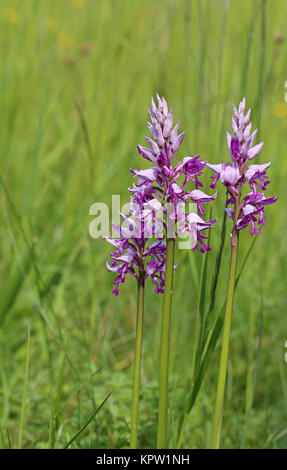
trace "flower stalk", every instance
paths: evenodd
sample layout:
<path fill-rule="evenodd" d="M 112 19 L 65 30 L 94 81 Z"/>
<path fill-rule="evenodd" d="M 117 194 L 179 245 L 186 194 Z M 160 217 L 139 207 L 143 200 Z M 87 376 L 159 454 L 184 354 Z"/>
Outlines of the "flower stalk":
<path fill-rule="evenodd" d="M 215 188 L 218 180 L 225 186 L 228 197 L 225 210 L 227 215 L 233 219 L 233 229 L 231 233 L 231 253 L 229 279 L 226 304 L 226 308 L 223 329 L 223 335 L 219 371 L 216 402 L 212 435 L 212 448 L 218 448 L 220 443 L 220 431 L 222 418 L 229 348 L 231 323 L 235 287 L 239 237 L 239 232 L 249 226 L 251 236 L 257 233 L 261 233 L 260 227 L 265 225 L 265 206 L 273 204 L 278 200 L 277 196 L 265 197 L 264 192 L 270 182 L 266 173 L 271 163 L 261 164 L 249 164 L 262 149 L 263 141 L 253 146 L 257 133 L 257 129 L 251 133 L 252 124 L 250 120 L 251 108 L 245 113 L 246 102 L 244 97 L 237 108 L 233 105 L 232 127 L 234 136 L 228 131 L 227 136 L 228 146 L 232 164 L 230 162 L 214 165 L 207 164 L 215 174 L 212 176 L 213 182 L 210 188 Z M 244 197 L 244 188 L 251 189 Z"/>
<path fill-rule="evenodd" d="M 134 363 L 133 378 L 132 401 L 131 422 L 130 449 L 137 449 L 138 439 L 138 425 L 139 403 L 140 383 L 141 369 L 142 351 L 143 329 L 144 305 L 144 271 L 140 271 L 139 275 L 138 290 L 137 307 L 136 330 L 135 346 Z"/>
<path fill-rule="evenodd" d="M 159 391 L 159 407 L 158 420 L 157 443 L 157 448 L 160 449 L 167 448 L 168 409 L 168 387 L 169 365 L 170 336 L 171 314 L 173 282 L 174 258 L 174 252 L 175 240 L 172 238 L 167 239 L 166 258 L 165 287 L 163 302 L 161 338 L 160 351 L 160 368 Z"/>
<path fill-rule="evenodd" d="M 239 241 L 239 232 L 235 225 L 231 247 L 230 268 L 226 306 L 224 323 L 223 328 L 223 334 L 221 352 L 217 388 L 217 392 L 213 426 L 212 433 L 212 449 L 218 449 L 220 444 L 221 423 L 222 421 L 224 396 L 225 390 L 227 371 L 229 349 L 231 325 L 236 277 L 236 273 Z M 239 198 L 235 201 L 234 210 L 234 220 L 236 224 L 238 216 L 240 203 Z"/>
<path fill-rule="evenodd" d="M 216 198 L 216 193 L 210 196 L 199 189 L 203 184 L 198 180 L 207 165 L 198 155 L 194 157 L 187 156 L 175 165 L 171 164 L 184 139 L 185 131 L 179 133 L 180 121 L 173 128 L 173 115 L 165 99 L 157 94 L 157 106 L 152 97 L 149 113 L 151 121 L 147 125 L 152 137 L 144 137 L 149 147 L 138 145 L 138 153 L 152 164 L 150 168 L 139 170 L 130 170 L 135 179 L 130 189 L 131 199 L 128 217 L 120 212 L 124 225 L 112 225 L 116 234 L 114 238 L 106 237 L 107 241 L 116 248 L 111 254 L 111 261 L 106 263 L 108 270 L 115 273 L 113 294 L 118 296 L 119 286 L 126 281 L 127 275 L 135 278 L 139 285 L 135 355 L 130 444 L 132 448 L 137 446 L 137 439 L 140 375 L 142 340 L 143 300 L 144 280 L 149 277 L 155 287 L 155 293 L 164 293 L 160 353 L 159 406 L 157 448 L 167 448 L 169 351 L 172 291 L 174 262 L 174 247 L 176 237 L 187 232 L 193 241 L 192 250 L 197 250 L 203 253 L 212 249 L 204 242 L 208 237 L 202 233 L 211 228 L 216 219 L 208 220 L 203 219 L 205 212 L 204 204 L 211 202 Z M 193 202 L 197 209 L 189 213 L 186 208 L 188 202 Z M 194 187 L 190 191 L 185 187 L 190 181 Z M 168 231 L 171 227 L 173 234 Z"/>

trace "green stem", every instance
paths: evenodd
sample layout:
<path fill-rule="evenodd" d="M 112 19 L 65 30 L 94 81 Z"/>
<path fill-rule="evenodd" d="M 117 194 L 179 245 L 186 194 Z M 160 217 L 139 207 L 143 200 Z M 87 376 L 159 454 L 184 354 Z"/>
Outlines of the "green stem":
<path fill-rule="evenodd" d="M 183 439 L 186 426 L 189 416 L 189 412 L 185 412 L 184 416 L 181 421 L 181 423 L 179 429 L 180 429 L 179 436 L 177 444 L 177 449 L 181 449 L 181 447 Z"/>
<path fill-rule="evenodd" d="M 249 312 L 248 331 L 248 341 L 247 364 L 247 374 L 246 383 L 245 406 L 245 412 L 246 416 L 247 416 L 252 403 L 252 399 L 253 377 L 254 362 L 253 353 L 253 331 L 255 324 L 255 316 L 254 311 L 252 308 Z"/>
<path fill-rule="evenodd" d="M 27 348 L 26 362 L 25 369 L 24 387 L 23 392 L 22 402 L 20 418 L 19 433 L 18 440 L 18 444 L 17 448 L 22 450 L 23 431 L 25 418 L 27 401 L 27 394 L 28 380 L 29 374 L 30 352 L 30 324 L 28 327 Z"/>
<path fill-rule="evenodd" d="M 160 367 L 159 390 L 159 409 L 158 420 L 157 443 L 157 449 L 167 448 L 167 435 L 168 413 L 168 386 L 169 364 L 170 332 L 172 295 L 173 283 L 174 250 L 175 241 L 172 237 L 167 239 L 166 258 L 165 284 L 163 302 L 161 335 L 160 354 Z"/>
<path fill-rule="evenodd" d="M 219 449 L 223 406 L 227 371 L 229 348 L 231 324 L 236 276 L 237 258 L 238 254 L 239 234 L 238 230 L 235 228 L 233 236 L 233 243 L 231 247 L 230 269 L 225 315 L 223 329 L 223 333 L 218 380 L 217 387 L 217 392 L 213 426 L 212 433 L 212 449 Z M 239 212 L 239 199 L 235 202 L 234 219 L 234 223 L 236 223 Z"/>
<path fill-rule="evenodd" d="M 138 422 L 139 400 L 140 379 L 141 369 L 142 346 L 143 330 L 143 324 L 144 302 L 144 273 L 142 272 L 139 276 L 137 308 L 136 330 L 135 351 L 134 361 L 133 382 L 132 400 L 131 423 L 130 449 L 137 449 L 138 433 Z"/>

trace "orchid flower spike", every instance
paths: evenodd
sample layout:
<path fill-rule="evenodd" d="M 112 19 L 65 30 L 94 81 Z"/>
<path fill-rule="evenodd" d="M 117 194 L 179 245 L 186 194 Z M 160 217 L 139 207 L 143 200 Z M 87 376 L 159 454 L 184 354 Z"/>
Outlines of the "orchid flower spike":
<path fill-rule="evenodd" d="M 123 225 L 113 226 L 114 230 L 119 234 L 119 238 L 114 238 L 106 237 L 106 240 L 116 248 L 111 254 L 111 262 L 106 263 L 107 269 L 117 274 L 112 284 L 116 285 L 113 291 L 113 295 L 118 295 L 119 284 L 124 282 L 128 274 L 136 279 L 139 284 L 144 285 L 145 280 L 150 277 L 155 287 L 155 293 L 164 293 L 164 278 L 166 245 L 164 241 L 160 240 L 152 241 L 150 237 L 145 238 L 146 225 L 142 222 L 147 221 L 146 209 L 137 205 L 132 199 L 130 203 L 129 218 L 122 213 Z M 155 233 L 155 228 L 150 225 L 151 235 Z M 151 223 L 149 218 L 147 222 Z M 151 218 L 150 213 L 147 214 Z"/>
<path fill-rule="evenodd" d="M 258 226 L 265 225 L 265 206 L 275 203 L 278 198 L 274 196 L 267 198 L 263 194 L 270 181 L 267 177 L 266 172 L 272 162 L 264 164 L 249 164 L 262 149 L 263 141 L 253 146 L 257 133 L 257 129 L 251 132 L 252 125 L 250 121 L 251 108 L 245 113 L 245 97 L 239 104 L 238 110 L 233 104 L 233 113 L 232 122 L 233 136 L 228 130 L 227 135 L 227 141 L 231 162 L 219 164 L 207 164 L 214 173 L 212 177 L 213 181 L 211 188 L 215 188 L 219 179 L 226 188 L 227 194 L 229 197 L 226 202 L 226 212 L 228 216 L 234 219 L 235 214 L 234 209 L 235 201 L 239 201 L 239 210 L 234 221 L 234 226 L 231 234 L 232 242 L 235 228 L 241 230 L 251 225 L 251 235 L 261 232 Z M 245 187 L 252 190 L 243 197 L 243 191 Z"/>
<path fill-rule="evenodd" d="M 156 198 L 162 203 L 164 214 L 169 217 L 166 208 L 166 204 L 173 205 L 173 210 L 171 214 L 174 225 L 180 221 L 181 229 L 175 232 L 175 236 L 184 231 L 189 233 L 193 239 L 192 249 L 199 249 L 204 252 L 210 249 L 202 240 L 207 237 L 200 232 L 205 229 L 209 229 L 216 220 L 209 221 L 199 224 L 190 224 L 190 214 L 186 214 L 183 206 L 188 202 L 194 203 L 201 219 L 205 212 L 204 204 L 212 201 L 216 198 L 216 194 L 209 196 L 199 189 L 203 184 L 198 180 L 207 164 L 208 163 L 201 160 L 199 155 L 193 157 L 187 156 L 173 167 L 172 162 L 183 141 L 185 131 L 179 133 L 180 121 L 173 127 L 173 115 L 164 97 L 157 96 L 157 105 L 152 97 L 149 113 L 151 120 L 147 125 L 152 137 L 145 137 L 149 147 L 138 145 L 138 153 L 151 163 L 153 167 L 143 170 L 130 170 L 137 181 L 130 190 L 134 198 L 138 203 L 143 204 Z M 185 186 L 190 182 L 194 185 L 194 189 L 188 191 Z M 196 211 L 191 213 L 196 215 Z"/>

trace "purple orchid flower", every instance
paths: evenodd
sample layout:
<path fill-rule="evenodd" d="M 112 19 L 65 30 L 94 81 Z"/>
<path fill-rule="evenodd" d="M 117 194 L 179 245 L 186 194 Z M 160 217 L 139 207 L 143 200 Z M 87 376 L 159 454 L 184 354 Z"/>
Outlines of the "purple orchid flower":
<path fill-rule="evenodd" d="M 115 231 L 119 234 L 120 238 L 114 238 L 106 237 L 107 241 L 117 248 L 111 254 L 112 263 L 106 262 L 106 267 L 117 275 L 112 284 L 116 284 L 112 294 L 118 295 L 119 284 L 124 282 L 128 274 L 136 279 L 138 283 L 143 285 L 148 276 L 152 281 L 155 286 L 155 293 L 164 293 L 164 280 L 166 244 L 162 240 L 158 240 L 151 242 L 151 238 L 145 238 L 143 221 L 147 218 L 146 214 L 147 208 L 139 208 L 135 202 L 131 199 L 130 208 L 130 218 L 121 213 L 122 218 L 129 227 L 113 225 Z M 151 234 L 155 232 L 151 225 Z M 148 219 L 149 223 L 153 221 Z"/>
<path fill-rule="evenodd" d="M 226 202 L 226 206 L 233 205 L 239 200 L 239 210 L 237 218 L 234 222 L 234 226 L 231 236 L 233 245 L 233 237 L 235 228 L 241 230 L 251 225 L 251 235 L 262 232 L 255 225 L 265 225 L 265 214 L 264 210 L 265 206 L 275 203 L 278 198 L 274 196 L 266 199 L 263 193 L 270 182 L 266 176 L 266 172 L 270 165 L 270 162 L 260 165 L 252 164 L 247 166 L 252 159 L 262 150 L 263 142 L 253 146 L 254 141 L 258 131 L 251 132 L 252 125 L 250 121 L 251 109 L 245 115 L 245 97 L 239 104 L 238 110 L 233 104 L 233 110 L 232 125 L 234 136 L 228 131 L 227 136 L 228 147 L 232 163 L 225 163 L 213 165 L 207 164 L 215 174 L 210 177 L 214 180 L 210 187 L 214 189 L 219 179 L 226 188 L 230 197 Z M 240 200 L 245 182 L 247 183 L 252 191 Z M 226 212 L 229 217 L 234 218 L 235 210 L 231 207 L 226 207 Z"/>
<path fill-rule="evenodd" d="M 179 149 L 186 131 L 179 133 L 179 121 L 172 130 L 173 120 L 172 111 L 168 109 L 166 99 L 157 95 L 158 107 L 152 98 L 149 112 L 152 123 L 148 122 L 148 127 L 152 138 L 145 137 L 149 147 L 138 146 L 138 151 L 143 157 L 151 162 L 153 166 L 146 170 L 130 170 L 134 177 L 139 181 L 129 189 L 137 202 L 143 205 L 156 198 L 162 201 L 163 211 L 167 218 L 169 217 L 165 208 L 165 204 L 172 204 L 174 208 L 172 215 L 173 223 L 180 222 L 190 234 L 194 241 L 192 249 L 198 249 L 201 245 L 201 251 L 205 252 L 210 248 L 202 242 L 204 237 L 200 232 L 211 227 L 215 220 L 209 221 L 198 227 L 195 234 L 195 223 L 191 226 L 187 215 L 179 208 L 189 201 L 195 203 L 201 219 L 205 211 L 203 205 L 215 199 L 216 194 L 209 196 L 199 189 L 202 185 L 199 178 L 207 164 L 201 160 L 199 155 L 192 157 L 188 156 L 173 167 L 172 160 Z M 196 189 L 188 191 L 184 188 L 188 182 L 192 182 Z M 182 233 L 182 227 L 175 235 Z"/>

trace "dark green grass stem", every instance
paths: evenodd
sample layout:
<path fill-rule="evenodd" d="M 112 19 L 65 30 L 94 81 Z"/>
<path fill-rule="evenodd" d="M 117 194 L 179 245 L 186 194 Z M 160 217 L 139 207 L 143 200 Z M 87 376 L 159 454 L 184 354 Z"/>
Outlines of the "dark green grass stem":
<path fill-rule="evenodd" d="M 133 381 L 132 400 L 131 423 L 130 449 L 136 449 L 138 441 L 138 425 L 139 403 L 140 380 L 141 370 L 142 349 L 143 331 L 144 302 L 144 272 L 140 277 L 138 287 L 137 309 L 136 328 L 135 350 L 134 361 Z"/>
<path fill-rule="evenodd" d="M 85 423 L 80 429 L 68 442 L 65 446 L 64 449 L 67 449 L 79 436 L 85 430 L 95 417 L 105 404 L 111 395 L 111 393 L 108 394 L 108 395 L 97 408 Z"/>
<path fill-rule="evenodd" d="M 231 246 L 230 268 L 229 273 L 229 277 L 227 297 L 225 315 L 223 327 L 223 332 L 221 352 L 217 388 L 216 402 L 214 416 L 212 435 L 212 449 L 219 449 L 221 427 L 226 380 L 228 360 L 231 325 L 231 324 L 236 278 L 236 273 L 238 253 L 239 237 L 239 232 L 235 227 L 234 234 L 234 242 Z M 239 211 L 239 197 L 235 204 L 234 219 L 235 223 L 236 223 Z"/>
<path fill-rule="evenodd" d="M 26 357 L 25 374 L 24 385 L 22 401 L 19 430 L 18 440 L 18 444 L 17 448 L 22 450 L 23 435 L 23 431 L 25 418 L 27 401 L 27 397 L 28 379 L 29 374 L 30 352 L 30 326 L 28 327 L 27 344 L 27 353 Z"/>
<path fill-rule="evenodd" d="M 164 291 L 162 317 L 161 335 L 160 354 L 160 367 L 159 390 L 159 404 L 158 419 L 157 442 L 157 449 L 167 448 L 168 407 L 168 386 L 169 364 L 170 335 L 171 315 L 173 280 L 174 252 L 175 241 L 172 237 L 167 239 L 166 260 L 165 285 Z"/>

